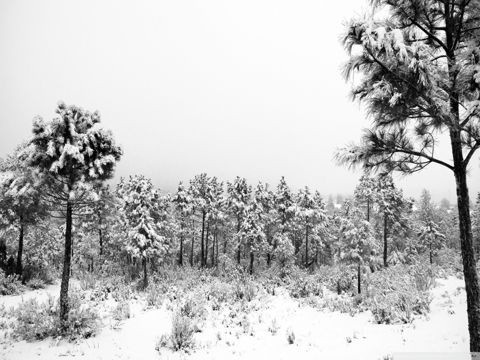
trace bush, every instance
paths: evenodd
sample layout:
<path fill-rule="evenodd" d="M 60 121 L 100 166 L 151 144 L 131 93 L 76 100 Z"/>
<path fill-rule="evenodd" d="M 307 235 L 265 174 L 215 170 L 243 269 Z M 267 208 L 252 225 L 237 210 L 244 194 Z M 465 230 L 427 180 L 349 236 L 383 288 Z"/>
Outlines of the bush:
<path fill-rule="evenodd" d="M 325 284 L 329 290 L 333 291 L 340 295 L 340 294 L 345 293 L 353 293 L 355 288 L 354 274 L 352 273 L 352 269 L 347 266 L 341 265 L 339 266 L 324 266 L 320 267 L 317 273 L 319 280 Z"/>
<path fill-rule="evenodd" d="M 38 303 L 34 298 L 20 304 L 14 311 L 16 321 L 13 327 L 13 336 L 27 341 L 40 340 L 50 336 L 55 337 L 62 336 L 72 340 L 79 338 L 87 338 L 95 335 L 99 325 L 99 318 L 97 312 L 88 306 L 88 304 L 81 304 L 81 300 L 78 294 L 74 293 L 70 295 L 68 319 L 64 324 L 60 324 L 59 313 L 59 304 L 54 301 L 53 297 L 49 297 L 46 303 Z"/>
<path fill-rule="evenodd" d="M 287 340 L 288 344 L 292 345 L 293 343 L 294 345 L 295 339 L 295 334 L 292 329 L 288 328 L 290 329 L 287 329 Z"/>
<path fill-rule="evenodd" d="M 146 295 L 146 299 L 147 307 L 156 308 L 162 307 L 161 306 L 163 302 L 164 294 L 164 293 L 161 288 L 161 287 L 155 284 L 151 284 L 147 289 Z"/>
<path fill-rule="evenodd" d="M 0 270 L 0 295 L 15 295 L 20 293 L 25 289 L 17 275 L 12 275 L 6 276 L 4 272 Z"/>
<path fill-rule="evenodd" d="M 15 321 L 12 334 L 15 338 L 20 338 L 29 341 L 40 340 L 55 334 L 58 324 L 58 310 L 52 297 L 49 297 L 47 303 L 38 303 L 36 299 L 29 299 L 28 301 L 20 303 L 18 307 L 14 311 Z"/>
<path fill-rule="evenodd" d="M 193 349 L 194 345 L 194 341 L 193 337 L 194 333 L 194 328 L 191 319 L 183 315 L 177 311 L 174 315 L 172 319 L 172 329 L 170 334 L 166 334 L 162 335 L 157 343 L 156 348 L 158 350 L 165 347 L 169 348 L 174 351 L 181 351 L 179 350 L 187 351 Z"/>
<path fill-rule="evenodd" d="M 37 289 L 41 289 L 45 288 L 45 284 L 41 279 L 35 278 L 33 278 L 29 280 L 26 285 L 30 288 L 35 290 Z"/>
<path fill-rule="evenodd" d="M 288 287 L 289 292 L 292 297 L 297 298 L 304 298 L 312 296 L 323 296 L 323 284 L 318 277 L 306 274 L 302 277 L 301 277 L 295 281 L 291 282 Z"/>
<path fill-rule="evenodd" d="M 372 311 L 374 318 L 377 323 L 389 324 L 396 323 L 408 323 L 412 321 L 415 315 L 423 315 L 429 312 L 431 298 L 428 291 L 434 283 L 434 273 L 426 268 L 422 265 L 407 266 L 403 265 L 397 265 L 372 274 L 368 284 L 370 299 L 366 299 L 365 306 Z"/>
<path fill-rule="evenodd" d="M 129 318 L 131 317 L 131 312 L 130 305 L 128 301 L 122 301 L 117 303 L 116 307 L 112 310 L 112 315 L 113 319 L 119 322 Z"/>

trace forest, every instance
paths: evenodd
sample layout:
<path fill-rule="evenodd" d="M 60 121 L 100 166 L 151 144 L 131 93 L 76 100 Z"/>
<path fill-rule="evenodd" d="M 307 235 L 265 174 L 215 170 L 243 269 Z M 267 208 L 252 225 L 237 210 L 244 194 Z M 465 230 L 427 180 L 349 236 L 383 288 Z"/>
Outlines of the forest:
<path fill-rule="evenodd" d="M 290 186 L 288 175 L 274 183 L 252 181 L 246 174 L 223 179 L 203 170 L 178 183 L 177 191 L 166 191 L 158 187 L 158 180 L 133 172 L 129 177 L 116 176 L 117 165 L 136 149 L 120 146 L 112 131 L 103 127 L 99 111 L 60 101 L 48 117 L 37 116 L 14 149 L 0 159 L 0 359 L 79 357 L 87 359 L 225 359 L 261 358 L 394 359 L 400 353 L 480 354 L 480 198 L 471 169 L 478 166 L 480 143 L 480 2 L 476 0 L 371 0 L 368 14 L 347 21 L 340 41 L 347 58 L 340 71 L 369 124 L 356 143 L 340 144 L 332 156 L 332 163 L 355 170 L 360 179 L 347 195 L 335 195 L 310 186 Z M 399 186 L 399 175 L 411 175 L 435 165 L 454 183 L 455 199 L 438 200 L 429 190 L 433 184 L 417 184 L 420 196 L 413 198 Z M 324 118 L 318 120 L 318 132 L 330 132 L 342 110 L 325 106 Z M 305 164 L 320 178 L 325 164 Z M 155 164 L 155 151 L 144 155 Z M 283 158 L 280 166 L 292 166 Z"/>

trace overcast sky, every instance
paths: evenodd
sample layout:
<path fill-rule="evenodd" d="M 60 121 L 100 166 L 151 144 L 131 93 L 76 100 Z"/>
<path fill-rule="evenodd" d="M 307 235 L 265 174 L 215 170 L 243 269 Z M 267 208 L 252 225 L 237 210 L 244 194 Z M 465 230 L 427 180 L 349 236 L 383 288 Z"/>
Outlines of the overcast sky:
<path fill-rule="evenodd" d="M 161 189 L 172 191 L 180 180 L 186 180 L 203 171 L 227 181 L 240 174 L 253 182 L 261 179 L 275 185 L 283 174 L 293 189 L 308 185 L 326 194 L 351 193 L 360 174 L 338 166 L 331 160 L 337 147 L 358 139 L 362 129 L 368 124 L 358 105 L 349 101 L 349 87 L 339 74 L 345 55 L 339 41 L 344 21 L 366 10 L 364 0 L 321 1 L 317 0 L 138 0 L 134 1 L 0 0 L 0 157 L 5 156 L 22 140 L 30 135 L 32 119 L 36 114 L 50 119 L 59 100 L 91 110 L 100 110 L 104 127 L 111 129 L 126 153 L 117 168 L 117 177 L 140 173 L 152 178 Z M 445 197 L 455 200 L 455 187 L 452 174 L 442 168 L 433 165 L 421 174 L 399 179 L 399 184 L 409 196 L 417 196 L 423 187 L 429 188 L 436 200 Z M 479 161 L 471 164 L 470 186 L 472 194 L 480 189 Z M 449 160 L 448 145 L 442 151 Z"/>

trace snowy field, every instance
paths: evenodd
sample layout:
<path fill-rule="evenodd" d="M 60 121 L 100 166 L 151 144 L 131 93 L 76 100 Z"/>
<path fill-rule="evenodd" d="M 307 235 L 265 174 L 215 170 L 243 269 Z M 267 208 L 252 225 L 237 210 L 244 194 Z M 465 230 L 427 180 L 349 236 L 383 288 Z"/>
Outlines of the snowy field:
<path fill-rule="evenodd" d="M 111 318 L 109 308 L 115 307 L 115 300 L 111 299 L 102 302 L 103 328 L 97 336 L 74 343 L 63 340 L 51 339 L 35 342 L 15 342 L 5 335 L 5 329 L 1 335 L 0 359 L 10 360 L 45 359 L 129 359 L 133 360 L 162 359 L 374 359 L 387 359 L 389 355 L 398 352 L 448 352 L 448 359 L 467 359 L 459 354 L 468 352 L 468 340 L 466 302 L 463 280 L 451 276 L 446 279 L 438 279 L 435 286 L 431 291 L 433 299 L 429 316 L 415 319 L 410 325 L 383 325 L 373 324 L 371 312 L 364 312 L 353 316 L 338 312 L 321 311 L 290 297 L 286 291 L 280 288 L 272 295 L 268 295 L 255 302 L 241 327 L 226 327 L 229 309 L 214 312 L 210 310 L 200 331 L 195 334 L 195 349 L 188 353 L 176 352 L 167 349 L 155 350 L 160 335 L 170 332 L 172 309 L 167 300 L 160 309 L 147 309 L 140 299 L 130 301 L 131 317 L 119 323 Z M 59 294 L 59 285 L 53 285 L 41 290 L 31 291 L 18 296 L 4 296 L 0 298 L 0 305 L 8 309 L 30 298 L 45 301 L 49 294 L 55 295 Z M 287 339 L 289 333 L 295 335 L 291 345 Z"/>

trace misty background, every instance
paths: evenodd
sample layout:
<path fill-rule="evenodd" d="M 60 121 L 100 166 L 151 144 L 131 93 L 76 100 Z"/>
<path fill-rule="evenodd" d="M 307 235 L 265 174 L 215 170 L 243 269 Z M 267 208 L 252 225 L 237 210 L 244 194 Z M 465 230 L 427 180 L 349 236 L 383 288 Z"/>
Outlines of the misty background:
<path fill-rule="evenodd" d="M 133 174 L 144 174 L 163 190 L 174 192 L 179 181 L 187 181 L 196 174 L 206 172 L 223 180 L 230 180 L 239 175 L 254 183 L 260 179 L 276 186 L 281 176 L 285 176 L 288 184 L 294 189 L 308 185 L 324 194 L 350 194 L 361 174 L 336 165 L 333 160 L 335 149 L 357 140 L 368 121 L 358 104 L 351 102 L 349 95 L 350 85 L 341 77 L 341 66 L 347 57 L 339 41 L 345 20 L 363 13 L 367 3 L 362 0 L 320 1 L 246 0 L 242 1 L 206 0 L 163 1 L 151 0 L 130 1 L 0 0 L 0 158 L 5 156 L 30 135 L 33 116 L 38 115 L 50 119 L 59 100 L 101 112 L 103 126 L 111 130 L 125 153 L 117 168 L 116 179 Z M 454 180 L 449 171 L 436 165 L 431 165 L 421 173 L 407 177 L 395 177 L 408 196 L 418 197 L 422 188 L 428 188 L 436 200 L 446 197 L 451 201 L 455 200 Z M 469 183 L 472 200 L 480 189 L 478 157 L 471 162 Z M 445 142 L 436 155 L 450 160 L 449 142 Z"/>

